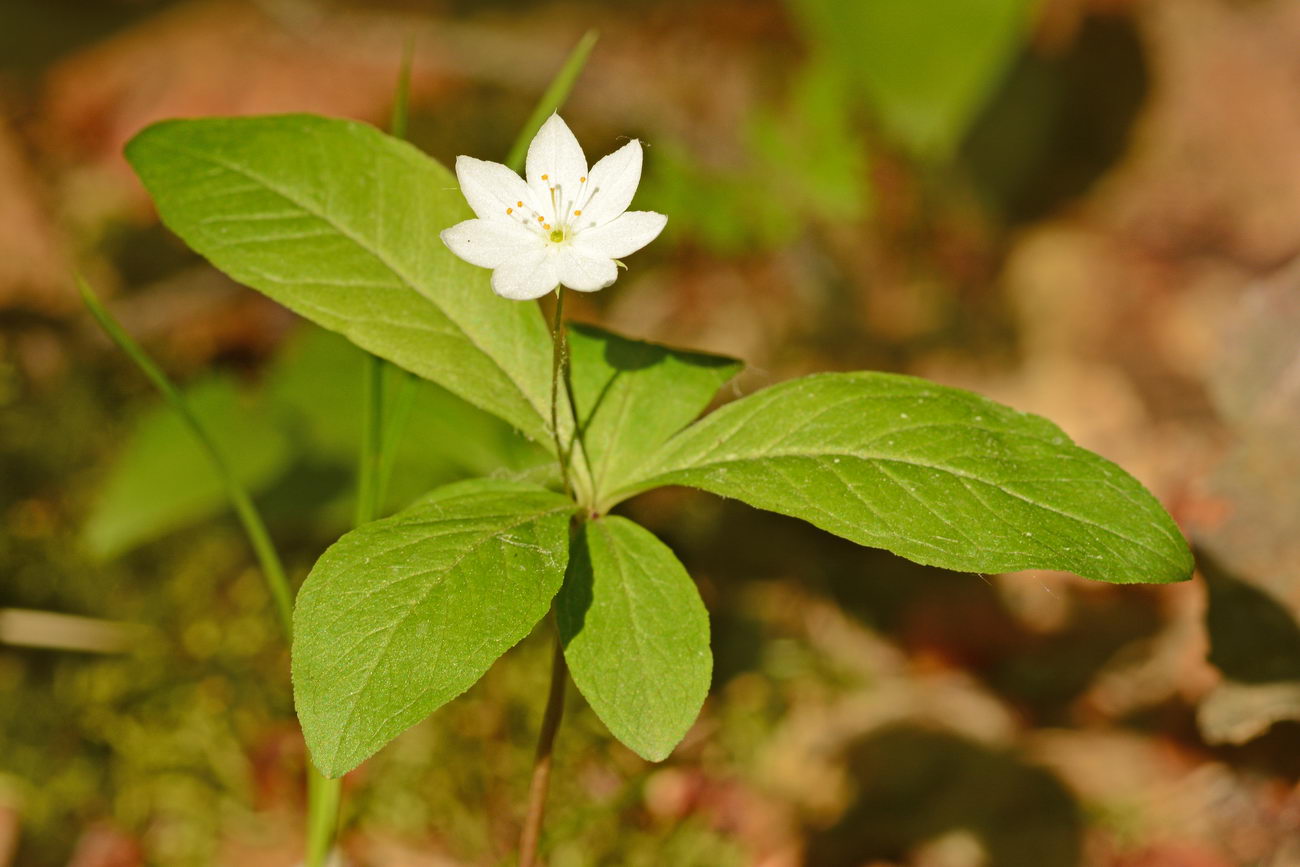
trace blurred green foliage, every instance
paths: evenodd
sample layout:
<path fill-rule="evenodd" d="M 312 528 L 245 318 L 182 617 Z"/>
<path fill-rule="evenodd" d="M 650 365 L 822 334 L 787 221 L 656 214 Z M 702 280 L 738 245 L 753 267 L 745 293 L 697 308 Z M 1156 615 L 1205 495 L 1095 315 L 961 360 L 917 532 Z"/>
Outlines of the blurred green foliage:
<path fill-rule="evenodd" d="M 729 168 L 701 165 L 687 150 L 668 141 L 657 148 L 642 195 L 647 207 L 672 215 L 668 236 L 722 254 L 780 247 L 820 224 L 858 221 L 871 214 L 874 198 L 869 172 L 873 145 L 870 128 L 923 164 L 942 169 L 957 158 L 964 141 L 1021 54 L 1036 0 L 994 0 L 977 3 L 955 0 L 924 4 L 901 0 L 862 3 L 833 0 L 787 0 L 809 46 L 809 56 L 786 74 L 785 93 L 754 110 L 740 133 L 744 165 Z"/>
<path fill-rule="evenodd" d="M 179 415 L 166 405 L 156 406 L 138 420 L 135 431 L 109 474 L 85 528 L 86 544 L 94 555 L 110 558 L 173 530 L 209 517 L 229 506 L 224 484 L 209 458 Z M 286 469 L 290 456 L 289 441 L 271 419 L 249 404 L 233 376 L 217 374 L 203 379 L 187 389 L 187 401 L 225 456 L 236 479 L 251 492 L 261 491 Z"/>
<path fill-rule="evenodd" d="M 361 405 L 364 354 L 344 338 L 305 324 L 269 367 L 261 383 L 243 387 L 231 374 L 216 375 L 190 385 L 184 391 L 198 417 L 208 426 L 236 476 L 253 494 L 269 494 L 274 505 L 294 498 L 294 488 L 277 497 L 276 484 L 301 485 L 307 476 L 317 481 L 313 496 L 294 506 L 324 527 L 342 527 L 353 495 L 348 479 L 356 462 L 362 432 Z M 104 480 L 83 532 L 89 551 L 100 557 L 116 557 L 142 544 L 225 512 L 229 505 L 221 481 L 191 433 L 169 408 L 160 403 L 137 418 L 126 442 Z M 497 474 L 545 479 L 552 471 L 544 452 L 505 424 L 434 385 L 390 366 L 386 370 L 390 430 L 396 441 L 385 506 L 391 512 L 439 484 L 463 478 Z"/>
<path fill-rule="evenodd" d="M 955 152 L 965 134 L 1021 48 L 1036 0 L 929 0 L 923 4 L 909 0 L 873 0 L 869 2 L 840 2 L 836 0 L 789 0 L 811 42 L 831 58 L 835 68 L 858 90 L 887 136 L 925 160 L 947 161 Z"/>
<path fill-rule="evenodd" d="M 745 165 L 726 169 L 702 165 L 688 150 L 669 141 L 657 146 L 638 199 L 646 208 L 670 214 L 668 237 L 720 254 L 735 255 L 749 250 L 778 248 L 796 239 L 810 227 L 834 221 L 856 222 L 871 211 L 867 143 L 855 120 L 854 99 L 843 75 L 830 63 L 816 61 L 793 72 L 788 92 L 778 103 L 758 106 L 741 131 Z"/>

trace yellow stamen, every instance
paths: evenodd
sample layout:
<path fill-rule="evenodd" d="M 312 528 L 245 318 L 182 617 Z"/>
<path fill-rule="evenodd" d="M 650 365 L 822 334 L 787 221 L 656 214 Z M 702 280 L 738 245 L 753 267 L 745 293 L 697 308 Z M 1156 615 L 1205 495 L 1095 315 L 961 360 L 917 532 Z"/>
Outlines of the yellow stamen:
<path fill-rule="evenodd" d="M 516 205 L 516 207 L 522 208 L 523 207 L 523 203 L 522 201 L 518 201 Z"/>
<path fill-rule="evenodd" d="M 543 181 L 544 181 L 548 180 L 549 176 L 548 174 L 544 174 L 540 176 Z"/>
<path fill-rule="evenodd" d="M 580 178 L 580 183 L 585 183 L 587 179 L 585 176 Z"/>
<path fill-rule="evenodd" d="M 581 210 L 575 210 L 574 212 L 574 216 L 581 216 L 582 212 Z"/>
<path fill-rule="evenodd" d="M 508 215 L 512 214 L 514 209 L 509 207 L 506 210 L 507 215 Z"/>

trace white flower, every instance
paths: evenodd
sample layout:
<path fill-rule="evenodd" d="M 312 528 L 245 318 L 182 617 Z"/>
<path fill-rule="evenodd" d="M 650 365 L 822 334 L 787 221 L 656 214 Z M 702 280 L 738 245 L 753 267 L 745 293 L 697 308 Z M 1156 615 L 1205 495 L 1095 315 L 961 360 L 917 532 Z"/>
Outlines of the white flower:
<path fill-rule="evenodd" d="M 477 217 L 443 230 L 440 238 L 455 255 L 474 265 L 493 269 L 491 286 L 498 295 L 515 300 L 536 299 L 562 285 L 578 291 L 595 292 L 616 281 L 619 259 L 645 246 L 663 231 L 667 217 L 651 211 L 626 211 L 640 180 L 643 150 L 636 139 L 601 159 L 588 171 L 585 155 L 572 132 L 558 114 L 553 114 L 541 127 L 528 148 L 525 181 L 504 165 L 460 155 L 455 168 L 461 189 Z"/>

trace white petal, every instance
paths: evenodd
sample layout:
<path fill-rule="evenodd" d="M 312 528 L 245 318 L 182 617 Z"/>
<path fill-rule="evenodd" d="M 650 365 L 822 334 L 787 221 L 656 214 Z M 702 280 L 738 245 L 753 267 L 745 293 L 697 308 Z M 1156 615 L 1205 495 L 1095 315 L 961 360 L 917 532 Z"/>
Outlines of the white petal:
<path fill-rule="evenodd" d="M 554 194 L 556 202 L 566 198 L 571 199 L 578 194 L 582 178 L 587 176 L 586 158 L 575 136 L 558 114 L 553 114 L 541 127 L 529 146 L 526 161 L 526 178 L 533 191 L 538 209 L 554 224 L 555 212 L 551 208 L 553 187 L 558 187 Z"/>
<path fill-rule="evenodd" d="M 603 225 L 582 230 L 572 241 L 585 255 L 595 258 L 618 259 L 637 251 L 655 239 L 666 225 L 667 217 L 659 213 L 646 211 L 629 211 Z"/>
<path fill-rule="evenodd" d="M 512 222 L 516 218 L 506 212 L 511 208 L 517 213 L 521 210 L 520 201 L 530 211 L 534 206 L 527 184 L 514 172 L 502 164 L 481 160 L 466 156 L 458 156 L 456 163 L 456 173 L 462 192 L 478 218 Z"/>
<path fill-rule="evenodd" d="M 632 141 L 598 161 L 591 171 L 584 193 L 584 202 L 579 206 L 583 213 L 579 222 L 580 226 L 602 225 L 622 214 L 630 204 L 640 181 L 643 159 L 642 148 L 638 139 Z"/>
<path fill-rule="evenodd" d="M 443 231 L 440 235 L 443 242 L 455 255 L 469 263 L 480 267 L 497 268 L 508 262 L 528 259 L 544 249 L 544 243 L 540 236 L 517 223 L 513 222 L 478 219 L 472 219 L 457 224 Z"/>
<path fill-rule="evenodd" d="M 594 258 L 586 255 L 580 250 L 570 246 L 561 250 L 556 258 L 556 263 L 559 280 L 566 287 L 583 292 L 594 292 L 611 285 L 617 278 L 617 266 L 611 258 Z"/>
<path fill-rule="evenodd" d="M 530 300 L 538 298 L 555 289 L 560 283 L 552 257 L 543 249 L 532 255 L 506 263 L 496 269 L 492 274 L 491 285 L 496 294 L 512 300 Z"/>

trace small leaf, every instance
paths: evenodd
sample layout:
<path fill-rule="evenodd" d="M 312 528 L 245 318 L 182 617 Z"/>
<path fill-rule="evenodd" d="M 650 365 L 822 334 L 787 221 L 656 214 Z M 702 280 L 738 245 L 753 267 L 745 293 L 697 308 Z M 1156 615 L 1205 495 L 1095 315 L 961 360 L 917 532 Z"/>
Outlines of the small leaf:
<path fill-rule="evenodd" d="M 525 636 L 545 613 L 562 582 L 567 556 L 569 518 L 575 506 L 567 498 L 534 486 L 491 480 L 473 480 L 443 487 L 396 516 L 364 525 L 343 537 L 322 555 L 299 592 L 294 617 L 293 674 L 296 708 L 314 764 L 331 778 L 351 770 L 392 738 L 474 684 L 495 659 Z"/>
<path fill-rule="evenodd" d="M 636 477 L 636 468 L 664 441 L 695 419 L 703 411 L 719 388 L 738 373 L 743 363 L 727 357 L 680 350 L 620 336 L 590 325 L 572 324 L 569 330 L 572 363 L 570 377 L 578 413 L 578 426 L 598 493 L 611 491 Z"/>
<path fill-rule="evenodd" d="M 110 558 L 189 525 L 224 512 L 230 506 L 225 485 L 192 432 L 173 408 L 160 403 L 140 418 L 105 481 L 83 531 L 86 545 L 95 556 Z M 248 490 L 256 493 L 269 485 L 286 469 L 290 458 L 288 443 L 272 414 L 247 402 L 231 377 L 220 376 L 201 381 L 183 391 L 186 399 L 223 454 L 235 479 Z"/>
<path fill-rule="evenodd" d="M 691 578 L 669 548 L 648 531 L 627 519 L 615 516 L 586 523 L 575 542 L 563 589 L 556 601 L 556 613 L 567 662 L 574 681 L 595 712 L 621 742 L 651 762 L 666 758 L 694 723 L 709 689 L 712 667 L 707 613 Z"/>
<path fill-rule="evenodd" d="M 985 0 L 976 4 L 965 0 L 876 0 L 848 3 L 837 0 L 790 0 L 816 45 L 825 47 L 840 68 L 859 85 L 889 134 L 921 156 L 945 161 L 951 156 L 1023 42 L 1034 0 Z"/>
<path fill-rule="evenodd" d="M 126 155 L 153 197 L 164 222 L 198 252 L 229 275 L 372 352 L 430 380 L 503 419 L 549 449 L 550 338 L 536 305 L 506 301 L 491 292 L 487 271 L 463 263 L 441 244 L 438 231 L 470 216 L 452 173 L 413 147 L 364 124 L 309 115 L 172 120 L 149 127 L 130 142 Z"/>
<path fill-rule="evenodd" d="M 798 517 L 860 544 L 886 549 L 919 563 L 963 571 L 1000 572 L 1034 568 L 1066 570 L 1093 579 L 1117 582 L 1168 582 L 1189 578 L 1193 560 L 1182 535 L 1155 498 L 1121 468 L 1078 446 L 1050 421 L 1005 407 L 976 395 L 907 376 L 861 372 L 810 376 L 771 387 L 718 410 L 669 441 L 644 469 L 647 479 L 616 494 L 615 500 L 657 485 L 684 484 L 740 499 L 754 506 Z"/>

